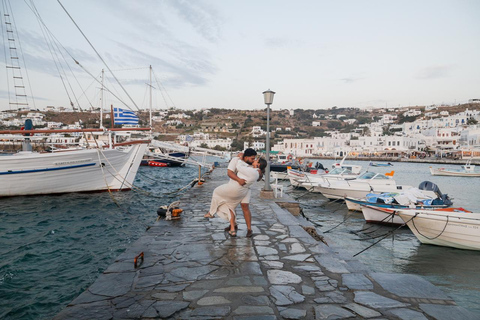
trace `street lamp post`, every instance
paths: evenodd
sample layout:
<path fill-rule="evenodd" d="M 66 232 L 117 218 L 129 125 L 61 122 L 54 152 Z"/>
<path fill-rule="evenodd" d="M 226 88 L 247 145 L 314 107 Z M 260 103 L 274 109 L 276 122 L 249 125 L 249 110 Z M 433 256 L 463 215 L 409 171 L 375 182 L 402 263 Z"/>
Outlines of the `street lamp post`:
<path fill-rule="evenodd" d="M 263 190 L 266 191 L 271 191 L 270 178 L 270 106 L 273 102 L 273 98 L 275 93 L 269 89 L 269 90 L 263 92 L 264 97 L 264 101 L 267 106 L 267 124 L 266 147 L 266 156 L 267 166 L 265 172 L 265 185 Z"/>

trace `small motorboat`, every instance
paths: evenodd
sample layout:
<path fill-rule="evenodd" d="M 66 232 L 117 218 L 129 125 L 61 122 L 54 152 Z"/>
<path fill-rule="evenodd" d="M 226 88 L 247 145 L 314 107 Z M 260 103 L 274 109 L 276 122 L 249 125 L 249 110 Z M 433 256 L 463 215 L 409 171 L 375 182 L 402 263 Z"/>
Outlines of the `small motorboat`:
<path fill-rule="evenodd" d="M 371 162 L 370 161 L 369 166 L 380 167 L 384 167 L 393 166 L 393 164 L 389 163 L 372 162 Z"/>
<path fill-rule="evenodd" d="M 480 213 L 473 213 L 462 208 L 445 208 L 447 209 L 429 210 L 397 210 L 396 213 L 407 225 L 421 243 L 471 250 L 480 250 Z"/>
<path fill-rule="evenodd" d="M 418 188 L 411 188 L 401 192 L 369 193 L 363 198 L 346 197 L 345 200 L 347 206 L 349 210 L 358 211 L 363 211 L 362 205 L 366 205 L 376 207 L 398 209 L 416 208 L 417 209 L 444 208 L 452 206 L 453 203 L 447 194 L 443 194 L 440 190 L 437 185 L 429 181 L 425 181 L 420 184 Z"/>
<path fill-rule="evenodd" d="M 169 167 L 169 164 L 167 163 L 155 160 L 149 160 L 147 163 L 148 166 L 157 167 Z"/>
<path fill-rule="evenodd" d="M 145 155 L 141 163 L 142 166 L 171 167 L 184 166 L 185 160 L 190 156 L 184 152 L 162 153 L 158 150 L 155 152 L 148 152 L 149 155 Z M 160 163 L 164 163 L 166 165 L 151 165 L 150 162 Z"/>
<path fill-rule="evenodd" d="M 303 187 L 302 182 L 306 180 L 310 181 L 311 180 L 315 178 L 313 177 L 319 176 L 326 175 L 328 171 L 320 169 L 313 169 L 308 171 L 302 171 L 291 168 L 290 168 L 288 169 L 287 170 L 287 177 L 293 187 Z"/>
<path fill-rule="evenodd" d="M 450 176 L 471 177 L 480 177 L 480 172 L 475 172 L 475 165 L 472 165 L 470 160 L 465 165 L 461 165 L 462 169 L 457 170 L 453 169 L 441 168 L 437 168 L 429 167 L 431 175 L 438 176 Z"/>

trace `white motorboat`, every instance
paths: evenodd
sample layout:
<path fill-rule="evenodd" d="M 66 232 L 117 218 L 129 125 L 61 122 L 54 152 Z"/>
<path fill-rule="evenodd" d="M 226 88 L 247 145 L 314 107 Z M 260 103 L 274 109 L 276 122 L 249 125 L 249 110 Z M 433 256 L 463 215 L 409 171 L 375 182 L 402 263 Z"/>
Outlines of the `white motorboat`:
<path fill-rule="evenodd" d="M 79 192 L 130 190 L 132 186 L 141 161 L 148 144 L 144 142 L 125 147 L 105 150 L 97 149 L 88 149 L 55 153 L 41 153 L 25 151 L 12 155 L 0 157 L 0 197 Z"/>
<path fill-rule="evenodd" d="M 473 250 L 480 250 L 480 213 L 472 213 L 460 208 L 446 208 L 448 209 L 432 210 L 397 210 L 396 213 L 405 222 L 421 243 L 452 247 L 455 248 Z"/>
<path fill-rule="evenodd" d="M 358 178 L 361 170 L 361 166 L 347 166 L 335 168 L 327 174 L 319 175 L 305 175 L 305 177 L 296 181 L 303 187 L 312 192 L 321 192 L 317 190 L 316 191 L 316 187 L 331 180 L 331 181 L 340 180 L 352 180 Z"/>
<path fill-rule="evenodd" d="M 460 166 L 463 168 L 458 170 L 445 168 L 437 168 L 429 167 L 431 175 L 438 176 L 449 176 L 470 177 L 480 177 L 480 172 L 475 172 L 475 165 L 472 165 L 470 161 L 468 161 L 467 164 Z"/>
<path fill-rule="evenodd" d="M 308 173 L 306 172 L 290 168 L 288 169 L 287 170 L 287 176 L 292 186 L 297 187 L 301 187 L 302 185 L 301 181 L 304 181 L 306 178 Z M 309 177 L 313 176 L 313 174 L 309 174 Z M 326 173 L 320 172 L 320 174 L 324 174 Z M 320 171 L 317 171 L 317 175 L 318 173 Z"/>
<path fill-rule="evenodd" d="M 358 198 L 360 199 L 365 197 L 369 193 L 400 192 L 413 188 L 412 186 L 406 185 L 397 185 L 394 179 L 383 174 L 371 172 L 365 172 L 356 179 L 352 180 L 338 180 L 334 181 L 328 180 L 324 183 L 318 185 L 314 188 L 326 197 L 333 200 L 340 199 L 344 199 L 345 197 Z M 434 196 L 434 192 L 428 191 L 431 195 Z M 389 174 L 393 175 L 393 171 Z"/>

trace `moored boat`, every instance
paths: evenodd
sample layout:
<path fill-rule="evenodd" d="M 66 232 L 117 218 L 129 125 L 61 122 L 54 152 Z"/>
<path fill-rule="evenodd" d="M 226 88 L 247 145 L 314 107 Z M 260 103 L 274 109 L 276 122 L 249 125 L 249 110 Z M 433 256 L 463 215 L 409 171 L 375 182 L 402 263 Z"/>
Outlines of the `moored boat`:
<path fill-rule="evenodd" d="M 75 151 L 68 151 L 57 153 L 41 153 L 25 151 L 12 155 L 0 157 L 0 197 L 79 192 L 106 191 L 130 190 L 131 188 L 143 155 L 147 147 L 147 143 L 143 142 L 126 147 L 105 150 L 97 149 L 87 149 Z"/>
<path fill-rule="evenodd" d="M 366 222 L 371 223 L 383 224 L 388 225 L 400 225 L 404 224 L 403 220 L 399 216 L 395 215 L 395 209 L 391 208 L 375 206 L 370 205 L 362 204 L 361 209 L 363 215 Z"/>
<path fill-rule="evenodd" d="M 370 161 L 369 166 L 380 167 L 384 167 L 393 166 L 393 164 L 389 163 L 372 162 L 371 162 Z"/>
<path fill-rule="evenodd" d="M 365 172 L 357 178 L 352 180 L 337 180 L 333 181 L 329 180 L 316 186 L 315 190 L 321 193 L 326 197 L 333 200 L 340 199 L 344 199 L 345 197 L 360 198 L 364 198 L 369 193 L 398 192 L 404 191 L 414 187 L 406 185 L 397 185 L 395 180 L 386 175 L 372 172 Z M 391 171 L 390 175 L 394 175 Z"/>
<path fill-rule="evenodd" d="M 450 207 L 453 203 L 447 194 L 443 194 L 440 190 L 437 185 L 429 181 L 425 181 L 420 183 L 418 188 L 410 188 L 403 192 L 373 193 L 369 193 L 362 199 L 350 197 L 344 199 L 349 210 L 362 211 L 362 205 L 366 205 L 383 208 L 402 209 L 410 208 L 423 209 L 433 209 Z"/>
<path fill-rule="evenodd" d="M 437 210 L 397 210 L 396 213 L 407 225 L 421 243 L 471 250 L 480 250 L 480 213 L 473 213 L 461 208 L 449 208 Z"/>
<path fill-rule="evenodd" d="M 480 177 L 480 172 L 475 172 L 475 165 L 471 165 L 470 160 L 467 164 L 460 166 L 463 168 L 458 170 L 445 168 L 437 168 L 429 167 L 429 168 L 431 175 L 438 176 L 448 176 L 469 177 Z"/>

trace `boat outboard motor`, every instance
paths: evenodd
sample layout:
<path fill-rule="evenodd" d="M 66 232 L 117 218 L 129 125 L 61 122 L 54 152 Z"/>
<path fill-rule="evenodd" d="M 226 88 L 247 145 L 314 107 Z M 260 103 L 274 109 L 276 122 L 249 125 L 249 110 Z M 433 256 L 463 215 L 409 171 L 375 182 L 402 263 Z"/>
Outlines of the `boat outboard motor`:
<path fill-rule="evenodd" d="M 324 170 L 325 172 L 325 169 L 323 165 L 319 162 L 316 162 L 315 168 L 318 169 Z"/>
<path fill-rule="evenodd" d="M 428 181 L 422 181 L 418 187 L 420 190 L 433 191 L 441 201 L 443 203 L 437 203 L 440 202 L 440 201 L 436 201 L 437 199 L 433 200 L 432 204 L 437 205 L 441 204 L 444 205 L 452 205 L 453 203 L 450 199 L 447 194 L 443 194 L 435 183 Z"/>
<path fill-rule="evenodd" d="M 22 145 L 22 151 L 32 151 L 32 147 L 30 142 L 30 138 L 25 138 L 25 139 Z M 24 130 L 33 130 L 33 124 L 31 119 L 26 119 L 25 121 Z M 30 133 L 25 133 L 24 136 L 30 136 Z"/>

